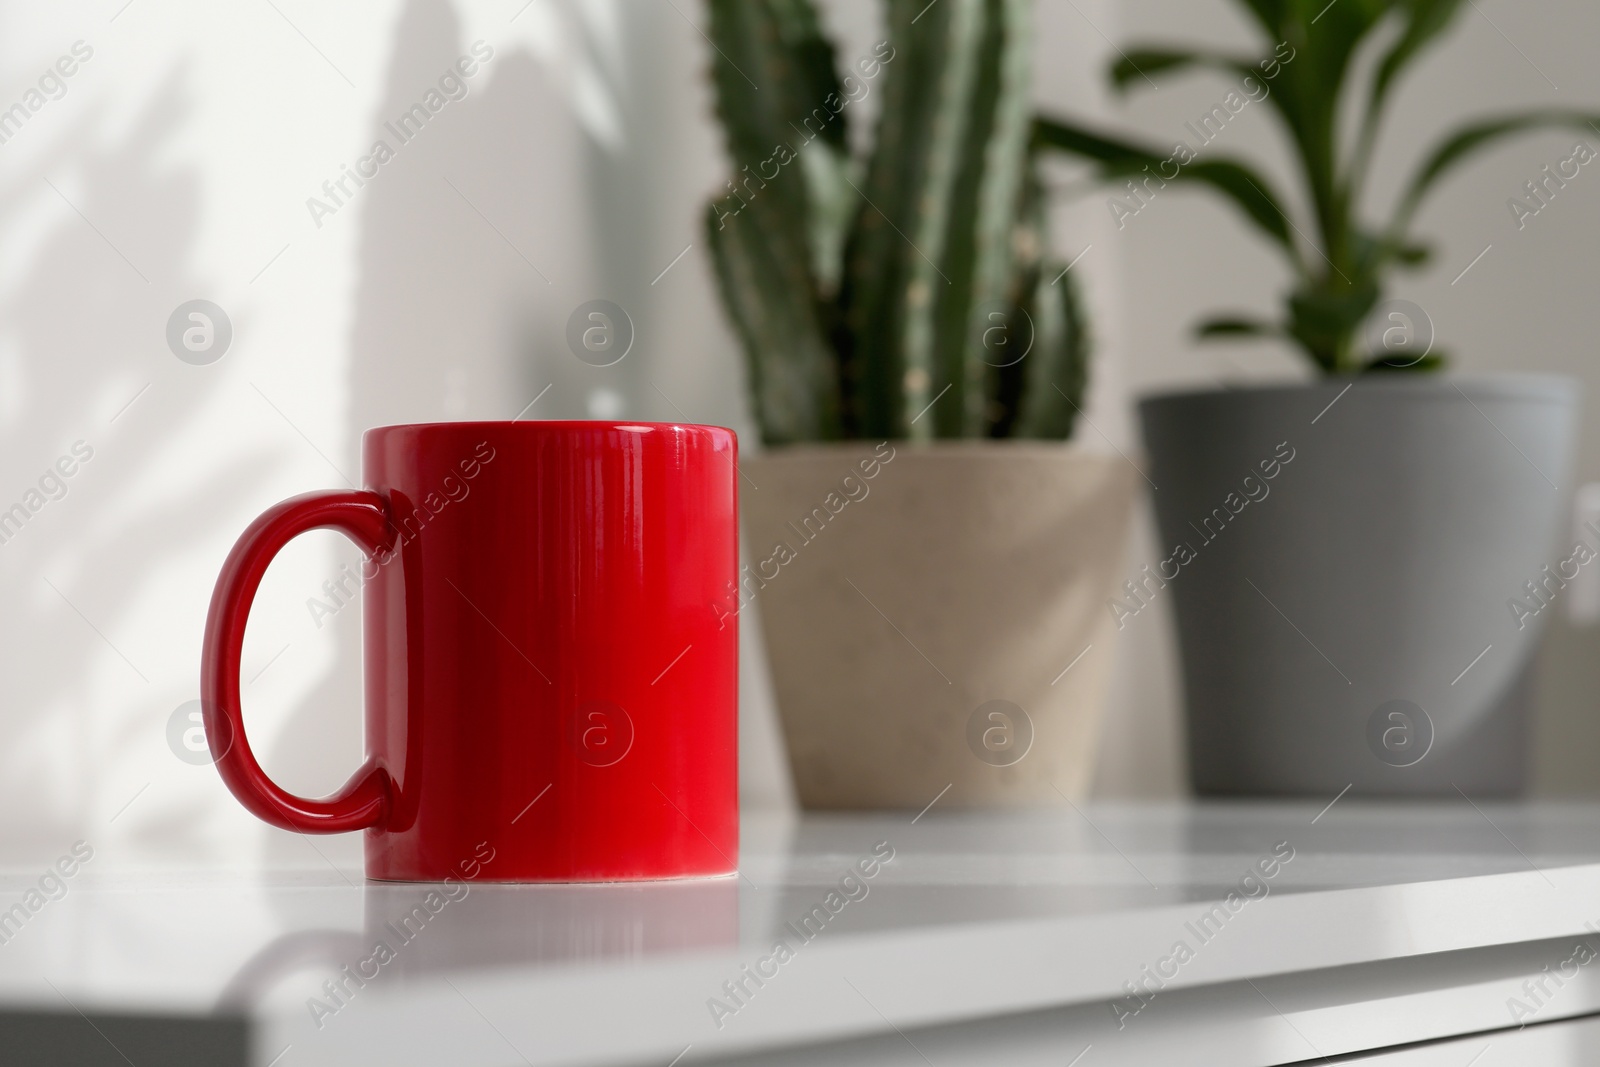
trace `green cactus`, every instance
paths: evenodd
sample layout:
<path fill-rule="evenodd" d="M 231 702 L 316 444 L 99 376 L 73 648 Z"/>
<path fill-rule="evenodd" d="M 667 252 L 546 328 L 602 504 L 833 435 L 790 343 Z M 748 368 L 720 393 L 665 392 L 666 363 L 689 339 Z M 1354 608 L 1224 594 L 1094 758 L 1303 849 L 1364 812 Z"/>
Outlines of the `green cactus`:
<path fill-rule="evenodd" d="M 859 438 L 1068 437 L 1081 404 L 1087 377 L 1087 334 L 1073 276 L 1045 254 L 1047 213 L 1030 146 L 1030 0 L 887 0 L 888 39 L 851 65 L 842 79 L 811 0 L 710 0 L 713 88 L 735 173 L 725 194 L 708 205 L 704 223 L 723 302 L 745 351 L 755 416 L 766 444 Z M 869 92 L 877 94 L 880 111 L 873 149 L 861 160 L 851 152 L 851 106 Z"/>

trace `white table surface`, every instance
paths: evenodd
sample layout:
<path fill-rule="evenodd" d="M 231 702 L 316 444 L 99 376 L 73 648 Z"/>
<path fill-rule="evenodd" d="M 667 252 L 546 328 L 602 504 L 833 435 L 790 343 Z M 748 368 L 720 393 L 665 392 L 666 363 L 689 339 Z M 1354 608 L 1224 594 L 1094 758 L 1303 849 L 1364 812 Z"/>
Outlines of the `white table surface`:
<path fill-rule="evenodd" d="M 1037 1038 L 1039 1062 L 1064 1063 L 1085 1046 L 1083 1065 L 1147 1062 L 1158 1048 L 1195 1050 L 1196 1034 L 1214 1033 L 1215 1063 L 1276 1062 L 1512 1025 L 1504 1004 L 1527 976 L 1559 962 L 1600 924 L 1600 805 L 1372 804 L 1345 798 L 1335 803 L 1098 807 L 1039 814 L 809 817 L 796 823 L 747 819 L 739 878 L 627 886 L 472 886 L 403 942 L 390 926 L 425 900 L 428 885 L 365 883 L 356 870 L 250 873 L 130 871 L 92 862 L 0 948 L 0 1019 L 77 1029 L 126 1014 L 160 1016 L 175 1026 L 218 1022 L 241 1026 L 252 1064 L 513 1064 L 688 1063 L 838 1041 L 871 1062 L 924 1062 L 918 1042 L 957 1045 L 986 1026 L 1008 1025 L 1019 1050 Z M 795 954 L 738 1005 L 722 988 L 756 963 L 880 841 L 895 854 L 808 942 L 788 932 Z M 1537 1023 L 1600 1011 L 1599 966 L 1545 998 Z M 341 1004 L 323 992 L 329 977 L 370 957 L 381 940 L 395 956 Z M 1291 848 L 1294 856 L 1214 915 L 1206 929 L 1195 924 L 1262 862 Z M 0 911 L 38 882 L 38 869 L 0 872 Z M 1159 995 L 1134 1015 L 1126 987 L 1165 966 Z M 338 1009 L 316 1021 L 311 997 Z M 712 998 L 738 1009 L 714 1019 Z M 1188 945 L 1190 958 L 1172 962 L 1177 941 Z"/>

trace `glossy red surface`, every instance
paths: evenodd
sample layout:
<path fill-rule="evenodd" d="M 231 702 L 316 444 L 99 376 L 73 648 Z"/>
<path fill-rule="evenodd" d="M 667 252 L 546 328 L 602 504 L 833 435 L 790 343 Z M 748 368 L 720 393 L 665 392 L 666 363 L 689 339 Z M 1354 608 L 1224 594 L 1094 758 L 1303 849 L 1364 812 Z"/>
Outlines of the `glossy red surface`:
<path fill-rule="evenodd" d="M 366 872 L 373 878 L 562 881 L 651 879 L 732 873 L 737 861 L 737 607 L 736 439 L 730 430 L 703 426 L 588 422 L 397 425 L 364 435 L 365 492 L 316 493 L 283 502 L 252 523 L 228 557 L 211 603 L 202 664 L 202 702 L 208 739 L 225 783 L 251 811 L 274 825 L 309 832 L 366 831 Z M 362 546 L 367 761 L 337 795 L 320 801 L 294 797 L 267 780 L 249 749 L 240 717 L 238 659 L 251 600 L 270 559 L 294 535 L 318 527 L 338 528 Z"/>

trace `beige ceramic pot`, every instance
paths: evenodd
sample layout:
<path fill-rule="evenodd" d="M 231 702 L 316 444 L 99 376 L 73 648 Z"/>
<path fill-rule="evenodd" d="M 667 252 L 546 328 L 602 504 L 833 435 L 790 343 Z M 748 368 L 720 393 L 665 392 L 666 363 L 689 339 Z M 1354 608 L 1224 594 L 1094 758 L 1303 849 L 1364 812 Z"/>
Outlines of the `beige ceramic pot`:
<path fill-rule="evenodd" d="M 1027 442 L 857 443 L 795 446 L 745 458 L 741 491 L 745 546 L 751 562 L 726 611 L 758 601 L 795 786 L 805 808 L 922 808 L 938 797 L 941 808 L 1057 805 L 1083 796 L 1089 786 L 1116 625 L 1108 606 L 1123 558 L 1135 473 L 1125 460 L 1084 453 L 1073 446 Z"/>

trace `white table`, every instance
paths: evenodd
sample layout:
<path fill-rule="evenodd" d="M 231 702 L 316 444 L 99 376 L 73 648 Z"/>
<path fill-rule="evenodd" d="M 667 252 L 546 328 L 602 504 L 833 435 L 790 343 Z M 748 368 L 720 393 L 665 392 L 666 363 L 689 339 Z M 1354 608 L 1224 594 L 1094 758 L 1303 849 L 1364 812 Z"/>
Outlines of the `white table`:
<path fill-rule="evenodd" d="M 565 887 L 471 885 L 428 901 L 428 885 L 365 884 L 357 872 L 134 872 L 90 863 L 0 946 L 0 1064 L 441 1065 L 691 1064 L 729 1058 L 751 1064 L 1212 1064 L 1236 1067 L 1314 1061 L 1389 1048 L 1376 1064 L 1600 1063 L 1600 1000 L 1600 861 L 1600 806 L 1376 805 L 1344 798 L 1332 806 L 1279 804 L 1100 807 L 1047 814 L 816 817 L 791 824 L 747 819 L 741 877 L 716 881 Z M 829 901 L 827 894 L 877 843 L 894 856 Z M 0 911 L 22 897 L 40 870 L 0 874 Z M 323 984 L 338 975 L 344 987 L 336 1000 Z"/>

